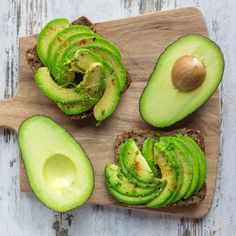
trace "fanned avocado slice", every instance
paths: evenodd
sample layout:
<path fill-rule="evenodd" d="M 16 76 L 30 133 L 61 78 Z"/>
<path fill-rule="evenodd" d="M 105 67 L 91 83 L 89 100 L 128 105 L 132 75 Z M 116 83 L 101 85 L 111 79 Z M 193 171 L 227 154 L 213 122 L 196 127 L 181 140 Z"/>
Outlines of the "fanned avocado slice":
<path fill-rule="evenodd" d="M 222 78 L 224 69 L 224 60 L 223 55 L 219 47 L 212 41 L 200 35 L 192 34 L 194 35 L 187 35 L 180 38 L 166 48 L 159 58 L 140 99 L 139 107 L 141 115 L 146 122 L 156 127 L 167 127 L 189 115 L 204 103 L 211 96 L 218 86 Z"/>
<path fill-rule="evenodd" d="M 129 204 L 143 204 L 151 200 L 155 197 L 156 197 L 162 192 L 164 187 L 165 187 L 165 181 L 161 180 L 160 179 L 159 185 L 156 186 L 151 188 L 141 188 L 129 181 L 129 179 L 125 177 L 121 170 L 118 166 L 111 164 L 107 164 L 105 168 L 105 181 L 108 190 L 112 195 L 115 198 L 119 201 Z"/>
<path fill-rule="evenodd" d="M 57 18 L 47 23 L 38 35 L 36 49 L 37 47 L 37 53 L 41 61 L 44 65 L 47 65 L 47 56 L 48 48 L 52 40 L 57 33 L 65 28 L 69 26 L 70 23 L 68 19 L 62 18 Z"/>
<path fill-rule="evenodd" d="M 193 158 L 190 154 L 188 150 L 181 142 L 178 137 L 168 136 L 165 136 L 161 137 L 161 140 L 165 140 L 170 143 L 172 147 L 172 151 L 175 153 L 176 157 L 179 161 L 181 168 L 181 172 L 183 175 L 181 188 L 175 199 L 173 199 L 173 202 L 179 201 L 180 199 L 188 197 L 193 194 L 196 187 L 198 183 L 198 176 L 197 168 L 193 167 L 194 163 L 191 159 Z"/>
<path fill-rule="evenodd" d="M 81 83 L 75 88 L 64 88 L 59 86 L 51 77 L 47 67 L 42 67 L 38 69 L 36 73 L 35 78 L 36 83 L 42 92 L 51 99 L 55 101 L 55 102 L 64 103 L 78 102 L 83 100 L 90 99 L 95 103 L 100 99 L 102 95 L 101 91 L 104 90 L 104 69 L 101 63 L 93 63 L 90 67 L 86 72 Z"/>
<path fill-rule="evenodd" d="M 196 160 L 198 158 L 199 180 L 194 192 L 198 192 L 201 188 L 206 178 L 206 174 L 207 168 L 206 158 L 203 152 L 197 143 L 191 138 L 187 136 L 180 135 L 179 134 L 178 139 L 182 141 L 191 154 L 191 156 L 194 156 Z M 197 161 L 195 161 L 195 166 L 197 166 Z"/>
<path fill-rule="evenodd" d="M 78 49 L 73 59 L 67 60 L 67 71 L 74 71 L 81 72 L 86 71 L 91 63 L 95 63 L 97 61 L 103 64 L 104 68 L 105 78 L 105 90 L 103 94 L 100 99 L 96 104 L 89 100 L 83 100 L 76 103 L 62 104 L 58 104 L 59 108 L 63 110 L 66 114 L 73 115 L 78 114 L 87 110 L 95 104 L 94 109 L 93 107 L 94 112 L 94 116 L 97 121 L 101 121 L 105 119 L 113 113 L 119 103 L 120 97 L 120 91 L 118 79 L 116 74 L 112 66 L 99 57 L 94 53 L 87 49 L 83 48 Z"/>
<path fill-rule="evenodd" d="M 154 144 L 154 154 L 156 161 L 157 164 L 160 168 L 162 174 L 162 178 L 166 180 L 167 182 L 166 186 L 160 195 L 155 198 L 149 202 L 147 203 L 147 207 L 152 208 L 154 208 L 164 206 L 171 202 L 176 195 L 177 194 L 177 190 L 179 186 L 179 181 L 180 166 L 178 160 L 172 155 L 170 153 L 166 148 L 166 144 L 160 143 L 162 142 L 158 142 Z"/>
<path fill-rule="evenodd" d="M 92 36 L 87 34 L 86 36 L 85 34 L 83 38 L 81 34 L 77 34 L 79 35 L 73 35 L 67 38 L 64 41 L 60 46 L 54 56 L 53 60 L 52 69 L 51 73 L 52 73 L 54 77 L 59 78 L 63 77 L 65 72 L 63 66 L 65 62 L 64 59 L 67 59 L 71 58 L 67 55 L 71 55 L 73 57 L 74 54 L 79 47 L 88 46 L 88 45 L 101 46 L 111 51 L 120 59 L 121 57 L 119 50 L 110 42 L 105 39 L 104 39 L 97 35 Z"/>
<path fill-rule="evenodd" d="M 119 59 L 116 54 L 115 55 L 112 51 L 100 46 L 84 46 L 82 47 L 88 49 L 93 52 L 100 57 L 105 61 L 111 65 L 112 65 L 115 72 L 119 80 L 120 90 L 121 91 L 123 91 L 126 84 L 126 70 L 124 65 Z"/>
<path fill-rule="evenodd" d="M 156 184 L 156 180 L 152 172 L 145 159 L 142 155 L 134 140 L 130 138 L 125 141 L 119 148 L 119 164 L 122 170 L 129 180 L 141 187 L 146 187 L 155 186 Z"/>
<path fill-rule="evenodd" d="M 50 71 L 52 71 L 52 67 L 51 67 L 54 56 L 59 47 L 64 41 L 67 37 L 77 34 L 85 33 L 89 33 L 92 35 L 95 33 L 89 28 L 85 26 L 81 25 L 72 25 L 74 26 L 70 26 L 60 31 L 54 36 L 49 45 L 47 53 L 47 65 Z"/>
<path fill-rule="evenodd" d="M 146 138 L 144 142 L 142 148 L 142 154 L 149 166 L 152 172 L 155 177 L 160 177 L 160 172 L 159 174 L 158 167 L 154 159 L 154 145 L 155 141 L 153 139 L 149 138 Z"/>

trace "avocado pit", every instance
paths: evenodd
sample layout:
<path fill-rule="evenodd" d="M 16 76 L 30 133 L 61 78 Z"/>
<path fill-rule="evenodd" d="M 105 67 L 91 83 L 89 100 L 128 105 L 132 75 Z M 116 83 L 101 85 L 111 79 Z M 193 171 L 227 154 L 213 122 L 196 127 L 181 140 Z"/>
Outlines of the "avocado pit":
<path fill-rule="evenodd" d="M 173 67 L 172 72 L 172 81 L 175 88 L 181 91 L 188 92 L 186 91 L 191 91 L 199 87 L 204 82 L 206 75 L 206 70 L 203 64 L 195 57 L 186 55 L 177 59 L 177 60 Z"/>

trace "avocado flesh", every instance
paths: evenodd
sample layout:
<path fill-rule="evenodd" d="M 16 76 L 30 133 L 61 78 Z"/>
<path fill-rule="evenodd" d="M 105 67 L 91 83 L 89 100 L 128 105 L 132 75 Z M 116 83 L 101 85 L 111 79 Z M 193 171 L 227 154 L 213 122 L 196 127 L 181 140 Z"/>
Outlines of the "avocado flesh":
<path fill-rule="evenodd" d="M 166 180 L 168 182 L 167 183 L 164 189 L 161 194 L 149 202 L 147 203 L 147 207 L 152 208 L 154 208 L 164 206 L 171 202 L 171 201 L 176 195 L 176 191 L 179 185 L 178 176 L 179 178 L 180 167 L 177 159 L 172 156 L 165 148 L 165 144 L 164 146 L 159 142 L 154 144 L 154 157 L 155 155 L 157 165 L 159 166 L 162 174 L 162 178 Z"/>
<path fill-rule="evenodd" d="M 184 142 L 184 144 L 188 149 L 192 156 L 195 156 L 198 161 L 199 171 L 199 180 L 197 185 L 194 191 L 195 193 L 199 191 L 201 188 L 206 178 L 207 165 L 205 156 L 204 154 L 197 143 L 191 138 L 186 136 L 179 136 L 178 139 L 183 142 Z"/>
<path fill-rule="evenodd" d="M 73 35 L 65 39 L 58 49 L 54 56 L 53 61 L 51 74 L 56 78 L 60 78 L 60 74 L 63 70 L 63 58 L 68 58 L 68 56 L 66 56 L 72 52 L 70 51 L 74 52 L 80 47 L 88 45 L 91 45 L 102 46 L 112 51 L 116 55 L 117 55 L 119 59 L 121 58 L 119 50 L 110 42 L 104 39 L 97 35 L 92 35 L 87 33 L 83 38 L 82 35 L 83 34 Z"/>
<path fill-rule="evenodd" d="M 93 34 L 95 33 L 89 28 L 85 26 L 81 25 L 72 25 L 74 26 L 70 26 L 60 31 L 54 36 L 49 45 L 47 53 L 47 65 L 50 71 L 52 71 L 52 67 L 51 67 L 54 56 L 62 42 L 67 38 L 72 35 L 84 33 L 88 33 Z"/>
<path fill-rule="evenodd" d="M 206 101 L 216 89 L 222 78 L 224 67 L 224 62 L 223 55 L 219 47 L 215 43 L 204 37 L 199 35 L 188 35 L 179 39 L 169 46 L 165 50 L 161 55 L 158 60 L 154 70 L 148 83 L 144 90 L 140 100 L 140 112 L 144 120 L 155 127 L 167 127 L 182 119 L 194 111 Z M 177 59 L 186 55 L 190 55 L 196 58 L 205 66 L 206 72 L 205 80 L 201 86 L 189 92 L 182 92 L 179 90 L 174 88 L 172 81 L 171 71 Z"/>
<path fill-rule="evenodd" d="M 152 188 L 141 188 L 129 181 L 129 179 L 125 177 L 121 170 L 118 166 L 111 164 L 107 164 L 105 168 L 105 182 L 108 190 L 112 195 L 115 198 L 119 201 L 120 201 L 127 204 L 142 204 L 146 203 L 156 197 L 161 193 L 163 188 L 166 185 L 165 181 L 160 180 L 159 185 L 156 186 Z"/>
<path fill-rule="evenodd" d="M 194 173 L 193 170 L 193 165 L 194 163 L 189 158 L 193 158 L 189 152 L 189 150 L 180 142 L 178 138 L 171 136 L 165 136 L 160 138 L 162 139 L 160 140 L 165 140 L 170 143 L 171 147 L 172 145 L 172 150 L 175 154 L 179 161 L 181 168 L 181 172 L 183 173 L 182 184 L 181 188 L 179 192 L 173 202 L 175 202 L 181 200 L 182 198 L 186 199 L 186 196 L 192 195 L 198 183 L 198 175 L 196 175 L 196 170 Z M 196 167 L 195 170 L 197 169 Z"/>
<path fill-rule="evenodd" d="M 124 174 L 134 183 L 141 187 L 148 187 L 155 186 L 156 184 L 156 179 L 152 173 L 152 172 L 146 161 L 139 150 L 134 140 L 132 139 L 128 139 L 120 146 L 119 151 L 119 164 Z"/>
<path fill-rule="evenodd" d="M 158 168 L 155 162 L 154 157 L 154 140 L 150 139 L 152 138 L 147 138 L 144 142 L 142 148 L 142 154 L 150 168 L 152 172 L 155 177 L 160 177 L 160 172 L 159 174 Z"/>
<path fill-rule="evenodd" d="M 121 92 L 124 90 L 126 83 L 126 72 L 124 64 L 120 61 L 118 57 L 111 51 L 103 47 L 99 46 L 84 46 L 83 48 L 89 49 L 89 50 L 93 52 L 101 58 L 112 66 L 118 78 Z"/>
<path fill-rule="evenodd" d="M 54 36 L 60 31 L 69 26 L 70 23 L 68 19 L 62 18 L 57 18 L 47 23 L 44 27 L 39 34 L 37 40 L 37 46 L 36 44 L 37 53 L 41 61 L 44 65 L 47 65 L 47 54 L 49 45 Z"/>
<path fill-rule="evenodd" d="M 75 88 L 64 88 L 59 86 L 51 77 L 47 67 L 42 67 L 37 70 L 35 77 L 35 81 L 38 86 L 43 93 L 51 99 L 56 102 L 63 103 L 67 103 L 78 102 L 90 99 L 95 103 L 101 98 L 102 94 L 101 92 L 104 88 L 104 69 L 101 63 L 95 63 L 91 64 L 90 68 L 83 77 L 83 81 Z"/>
<path fill-rule="evenodd" d="M 21 151 L 30 185 L 37 198 L 48 207 L 59 212 L 64 212 L 82 205 L 89 197 L 93 189 L 94 181 L 93 170 L 90 162 L 86 154 L 81 147 L 70 134 L 48 117 L 39 115 L 28 118 L 21 124 L 18 133 L 19 146 Z"/>
<path fill-rule="evenodd" d="M 94 116 L 97 121 L 101 121 L 105 119 L 112 114 L 115 110 L 119 103 L 120 97 L 120 91 L 118 79 L 114 71 L 112 66 L 102 59 L 96 54 L 85 48 L 82 48 L 77 50 L 73 59 L 68 60 L 67 63 L 71 66 L 66 70 L 77 71 L 86 71 L 90 64 L 98 61 L 103 64 L 104 68 L 105 76 L 105 90 L 106 91 L 102 90 L 102 96 L 100 96 L 100 100 L 96 102 L 96 104 L 89 100 L 83 100 L 76 103 L 62 104 L 58 104 L 59 108 L 65 112 L 66 114 L 73 115 L 81 113 L 87 110 L 95 104 L 94 109 L 93 107 L 94 112 Z"/>

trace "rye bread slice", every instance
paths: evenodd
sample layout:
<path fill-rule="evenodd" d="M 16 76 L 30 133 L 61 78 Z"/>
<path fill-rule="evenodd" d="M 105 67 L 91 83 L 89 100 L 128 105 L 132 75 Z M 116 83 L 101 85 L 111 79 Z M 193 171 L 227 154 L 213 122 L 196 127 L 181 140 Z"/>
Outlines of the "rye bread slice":
<path fill-rule="evenodd" d="M 35 73 L 38 68 L 43 67 L 43 65 L 39 58 L 37 54 L 36 45 L 35 47 L 28 49 L 26 53 L 26 59 L 28 64 L 33 72 Z M 100 33 L 95 30 L 95 24 L 92 23 L 89 19 L 84 16 L 81 16 L 76 20 L 71 23 L 71 25 L 83 25 L 88 27 L 95 32 L 98 33 Z M 91 117 L 93 114 L 93 110 L 91 109 L 87 111 L 77 115 L 69 115 L 70 118 L 75 120 L 79 120 Z M 128 71 L 127 74 L 126 83 L 122 93 L 126 92 L 126 91 L 130 85 L 131 81 L 130 77 L 128 75 Z"/>
<path fill-rule="evenodd" d="M 200 132 L 199 130 L 190 128 L 181 128 L 183 129 L 172 130 L 174 131 L 169 131 L 139 130 L 124 131 L 118 135 L 117 136 L 115 143 L 116 155 L 116 162 L 118 159 L 118 149 L 121 144 L 125 142 L 125 140 L 129 138 L 133 138 L 135 141 L 140 150 L 141 150 L 145 139 L 149 137 L 155 140 L 158 140 L 160 136 L 166 136 L 166 135 L 170 136 L 175 136 L 176 134 L 180 134 L 188 136 L 192 138 L 196 141 L 204 153 L 205 151 L 205 146 L 204 137 Z M 206 187 L 206 183 L 205 181 L 201 189 L 195 194 L 190 198 L 186 200 L 181 200 L 175 203 L 168 205 L 171 206 L 180 207 L 200 204 L 205 198 L 207 189 Z M 138 209 L 141 206 L 137 206 Z M 137 207 L 135 206 L 131 205 L 133 206 L 131 207 Z"/>

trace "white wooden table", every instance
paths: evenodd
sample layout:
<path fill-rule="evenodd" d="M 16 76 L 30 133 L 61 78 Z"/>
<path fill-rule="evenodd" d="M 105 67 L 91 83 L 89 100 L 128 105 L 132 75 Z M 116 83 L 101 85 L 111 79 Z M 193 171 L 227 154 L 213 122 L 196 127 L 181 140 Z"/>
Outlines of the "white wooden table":
<path fill-rule="evenodd" d="M 201 220 L 181 219 L 152 215 L 143 214 L 129 210 L 125 210 L 86 205 L 67 214 L 58 214 L 46 208 L 32 195 L 19 192 L 19 151 L 15 134 L 8 130 L 0 130 L 0 235 L 35 236 L 43 236 L 54 235 L 58 236 L 79 235 L 168 235 L 194 236 L 211 235 L 236 235 L 236 127 L 235 121 L 236 117 L 236 34 L 236 0 L 219 1 L 211 0 L 47 0 L 1 0 L 0 7 L 0 98 L 13 97 L 17 90 L 18 54 L 19 36 L 30 35 L 38 32 L 47 21 L 56 17 L 67 17 L 74 20 L 83 14 L 95 22 L 124 17 L 171 8 L 190 6 L 198 6 L 205 17 L 210 35 L 221 47 L 224 53 L 226 61 L 226 68 L 223 82 L 220 88 L 221 92 L 222 110 L 221 135 L 221 154 L 216 193 L 212 207 L 208 216 Z"/>

